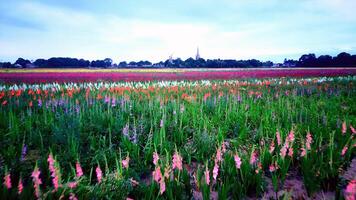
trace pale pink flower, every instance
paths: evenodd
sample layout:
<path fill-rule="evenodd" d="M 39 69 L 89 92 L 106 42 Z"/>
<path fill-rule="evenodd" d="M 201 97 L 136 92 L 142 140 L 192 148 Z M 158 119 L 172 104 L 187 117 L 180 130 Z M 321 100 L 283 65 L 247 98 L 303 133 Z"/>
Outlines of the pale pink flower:
<path fill-rule="evenodd" d="M 274 164 L 271 164 L 269 167 L 269 171 L 272 172 L 274 172 L 276 170 L 276 166 L 275 168 Z"/>
<path fill-rule="evenodd" d="M 279 131 L 277 130 L 276 135 L 278 147 L 279 146 L 281 145 L 281 139 Z"/>
<path fill-rule="evenodd" d="M 293 152 L 294 154 L 293 149 L 291 146 L 288 150 L 288 156 L 292 158 L 293 156 Z"/>
<path fill-rule="evenodd" d="M 10 173 L 7 173 L 4 178 L 4 183 L 3 181 L 4 184 L 7 189 L 11 189 L 12 186 L 11 181 Z"/>
<path fill-rule="evenodd" d="M 164 177 L 162 177 L 159 183 L 160 185 L 160 192 L 161 196 L 165 191 L 166 189 L 165 180 L 164 182 Z"/>
<path fill-rule="evenodd" d="M 73 189 L 74 188 L 77 186 L 77 182 L 73 181 L 74 182 L 70 182 L 67 184 L 69 188 Z"/>
<path fill-rule="evenodd" d="M 225 153 L 226 151 L 226 146 L 224 141 L 222 144 L 222 153 Z"/>
<path fill-rule="evenodd" d="M 306 154 L 306 150 L 303 146 L 301 149 L 301 155 L 300 153 L 301 157 L 304 157 Z"/>
<path fill-rule="evenodd" d="M 289 134 L 288 137 L 289 141 L 293 143 L 295 139 L 294 130 L 292 129 Z"/>
<path fill-rule="evenodd" d="M 69 200 L 78 200 L 74 193 L 70 193 Z"/>
<path fill-rule="evenodd" d="M 275 148 L 275 144 L 274 141 L 272 141 L 270 146 L 269 153 L 272 154 Z"/>
<path fill-rule="evenodd" d="M 128 169 L 129 165 L 129 164 L 130 159 L 128 155 L 125 160 L 122 160 L 122 164 L 124 168 Z"/>
<path fill-rule="evenodd" d="M 215 157 L 216 161 L 220 161 L 218 162 L 222 161 L 222 153 L 220 149 L 220 146 L 217 150 L 216 155 L 216 159 Z"/>
<path fill-rule="evenodd" d="M 348 149 L 348 147 L 346 144 L 342 150 L 341 155 L 342 156 L 344 156 L 346 153 Z"/>
<path fill-rule="evenodd" d="M 285 158 L 287 151 L 287 150 L 286 146 L 283 146 L 280 151 L 280 156 L 283 158 Z"/>
<path fill-rule="evenodd" d="M 139 186 L 139 182 L 135 180 L 132 178 L 130 178 L 130 181 L 133 187 L 137 186 L 138 184 Z"/>
<path fill-rule="evenodd" d="M 218 175 L 219 167 L 217 162 L 216 161 L 213 169 L 213 177 L 215 181 Z"/>
<path fill-rule="evenodd" d="M 235 164 L 236 168 L 239 169 L 240 169 L 242 162 L 241 163 L 241 158 L 239 157 L 237 153 L 234 155 Z"/>
<path fill-rule="evenodd" d="M 36 166 L 33 172 L 32 172 L 31 176 L 33 180 L 35 192 L 35 196 L 38 198 L 40 198 L 40 186 L 42 183 L 42 182 L 39 176 L 40 176 L 40 171 L 37 166 Z"/>
<path fill-rule="evenodd" d="M 54 177 L 55 175 L 55 166 L 54 168 L 55 161 L 52 155 L 53 154 L 49 154 L 47 161 L 48 161 L 49 167 L 49 171 L 51 172 L 51 176 Z"/>
<path fill-rule="evenodd" d="M 352 134 L 356 134 L 356 131 L 354 127 L 350 124 L 350 129 L 352 133 Z"/>
<path fill-rule="evenodd" d="M 162 178 L 162 174 L 159 166 L 157 166 L 155 170 L 154 170 L 152 174 L 154 181 L 156 181 L 158 184 L 159 182 Z"/>
<path fill-rule="evenodd" d="M 83 176 L 83 172 L 81 166 L 79 162 L 76 162 L 76 175 L 78 178 L 82 176 Z"/>
<path fill-rule="evenodd" d="M 155 166 L 157 165 L 159 158 L 159 156 L 157 152 L 154 152 L 153 155 L 153 162 Z"/>
<path fill-rule="evenodd" d="M 342 125 L 342 134 L 345 134 L 347 130 L 347 126 L 345 120 Z"/>
<path fill-rule="evenodd" d="M 250 160 L 250 164 L 252 165 L 256 163 L 255 162 L 257 161 L 257 152 L 255 151 L 254 150 L 251 154 Z"/>
<path fill-rule="evenodd" d="M 182 170 L 183 169 L 182 166 L 182 157 L 177 153 L 179 152 L 175 152 L 174 156 L 173 154 L 172 168 L 173 170 L 177 168 L 178 170 Z"/>
<path fill-rule="evenodd" d="M 356 200 L 356 180 L 351 180 L 348 184 L 345 191 L 345 199 L 348 200 Z"/>
<path fill-rule="evenodd" d="M 210 183 L 210 179 L 209 170 L 207 166 L 206 167 L 204 174 L 205 176 L 205 181 L 208 186 Z"/>
<path fill-rule="evenodd" d="M 164 173 L 164 177 L 168 179 L 170 175 L 171 170 L 169 165 L 168 164 L 165 168 Z"/>
<path fill-rule="evenodd" d="M 98 182 L 99 183 L 101 183 L 102 179 L 102 169 L 101 171 L 99 164 L 96 169 L 96 174 Z"/>
<path fill-rule="evenodd" d="M 18 188 L 18 194 L 20 195 L 22 193 L 23 189 L 23 185 L 22 178 L 19 179 Z"/>
<path fill-rule="evenodd" d="M 307 150 L 311 150 L 311 146 L 312 140 L 313 142 L 312 135 L 309 133 L 311 132 L 308 132 L 306 138 L 306 148 Z"/>

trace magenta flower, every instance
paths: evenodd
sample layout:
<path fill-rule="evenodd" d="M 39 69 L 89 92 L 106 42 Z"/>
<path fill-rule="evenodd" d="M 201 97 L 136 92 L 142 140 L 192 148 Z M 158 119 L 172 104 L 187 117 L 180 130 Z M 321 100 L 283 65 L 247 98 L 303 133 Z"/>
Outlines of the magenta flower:
<path fill-rule="evenodd" d="M 128 155 L 125 160 L 122 160 L 122 164 L 124 168 L 128 169 L 129 165 L 129 164 L 130 159 Z"/>
<path fill-rule="evenodd" d="M 269 171 L 272 172 L 274 172 L 276 169 L 274 165 L 275 164 L 271 164 L 269 167 Z"/>
<path fill-rule="evenodd" d="M 288 136 L 288 140 L 293 143 L 295 139 L 295 137 L 294 130 L 292 129 L 289 134 Z"/>
<path fill-rule="evenodd" d="M 77 160 L 76 165 L 76 175 L 78 178 L 82 176 L 83 176 L 83 172 L 80 164 Z"/>
<path fill-rule="evenodd" d="M 158 164 L 159 156 L 157 152 L 154 152 L 153 155 L 153 162 L 155 166 Z"/>
<path fill-rule="evenodd" d="M 56 168 L 55 163 L 56 162 L 55 159 L 54 159 L 52 154 L 49 154 L 47 161 L 48 161 L 49 165 L 49 171 L 51 172 L 52 182 L 54 187 L 54 191 L 58 191 L 57 190 L 59 186 L 60 179 L 59 176 L 60 174 L 59 169 Z"/>
<path fill-rule="evenodd" d="M 18 184 L 18 194 L 20 195 L 22 193 L 23 189 L 23 185 L 22 178 L 20 178 Z"/>
<path fill-rule="evenodd" d="M 204 173 L 205 177 L 205 181 L 208 186 L 210 183 L 210 178 L 208 166 L 207 165 Z"/>
<path fill-rule="evenodd" d="M 70 193 L 69 200 L 78 200 L 74 193 Z"/>
<path fill-rule="evenodd" d="M 7 173 L 4 178 L 4 183 L 3 181 L 4 184 L 7 189 L 11 189 L 12 186 L 11 181 L 10 173 Z"/>
<path fill-rule="evenodd" d="M 101 183 L 102 179 L 102 169 L 101 171 L 99 164 L 96 169 L 96 174 L 98 182 L 99 183 Z"/>
<path fill-rule="evenodd" d="M 348 184 L 345 191 L 345 199 L 348 200 L 356 200 L 356 180 L 351 180 Z"/>
<path fill-rule="evenodd" d="M 234 156 L 235 165 L 237 169 L 240 169 L 242 163 L 241 159 L 238 155 L 237 152 Z"/>
<path fill-rule="evenodd" d="M 179 155 L 177 151 L 176 151 L 174 155 L 173 154 L 172 168 L 173 170 L 177 168 L 178 170 L 182 170 L 182 157 Z"/>

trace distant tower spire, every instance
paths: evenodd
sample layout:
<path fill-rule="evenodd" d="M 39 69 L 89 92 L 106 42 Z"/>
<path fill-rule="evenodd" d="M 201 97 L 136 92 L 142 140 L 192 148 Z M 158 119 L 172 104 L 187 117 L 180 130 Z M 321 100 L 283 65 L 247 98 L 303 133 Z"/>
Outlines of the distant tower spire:
<path fill-rule="evenodd" d="M 200 59 L 199 48 L 198 46 L 197 49 L 196 60 L 199 60 Z"/>

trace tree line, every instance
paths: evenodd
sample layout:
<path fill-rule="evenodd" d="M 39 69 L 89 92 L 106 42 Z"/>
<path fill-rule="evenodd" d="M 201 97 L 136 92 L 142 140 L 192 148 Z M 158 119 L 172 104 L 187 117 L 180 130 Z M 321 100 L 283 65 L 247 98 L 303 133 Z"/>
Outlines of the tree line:
<path fill-rule="evenodd" d="M 170 59 L 156 63 L 152 63 L 149 61 L 140 61 L 136 62 L 134 61 L 128 62 L 124 61 L 114 64 L 112 59 L 108 58 L 101 60 L 95 60 L 91 61 L 82 59 L 62 57 L 57 57 L 46 59 L 39 59 L 32 61 L 22 58 L 18 58 L 14 63 L 6 62 L 0 62 L 0 68 L 90 68 L 88 67 L 97 68 L 166 68 L 236 68 L 283 67 L 356 67 L 356 56 L 345 52 L 343 52 L 333 57 L 329 55 L 322 55 L 318 57 L 314 54 L 305 54 L 300 57 L 299 60 L 285 59 L 283 63 L 274 63 L 270 61 L 260 61 L 256 59 L 245 60 L 223 59 L 206 59 L 201 58 L 197 60 L 192 58 L 190 58 L 183 60 L 179 58 L 175 59 Z"/>

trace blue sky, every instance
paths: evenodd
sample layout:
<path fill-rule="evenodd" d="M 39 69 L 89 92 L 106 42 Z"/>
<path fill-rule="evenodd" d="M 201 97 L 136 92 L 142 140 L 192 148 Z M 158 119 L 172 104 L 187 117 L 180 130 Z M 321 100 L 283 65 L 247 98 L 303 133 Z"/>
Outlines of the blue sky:
<path fill-rule="evenodd" d="M 177 1 L 167 0 L 69 0 L 0 0 L 0 61 L 13 61 L 20 57 L 29 59 L 46 58 L 57 56 L 82 58 L 91 60 L 109 57 L 116 62 L 124 60 L 128 61 L 149 60 L 154 62 L 167 59 L 171 55 L 184 59 L 195 56 L 197 46 L 199 46 L 202 58 L 244 59 L 255 58 L 264 60 L 281 61 L 286 57 L 297 59 L 302 54 L 312 52 L 318 54 L 329 54 L 334 55 L 342 51 L 356 54 L 356 1 L 350 0 L 197 0 L 181 0 Z"/>

